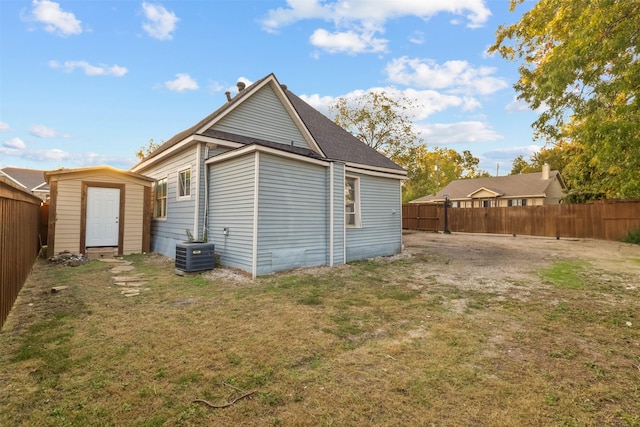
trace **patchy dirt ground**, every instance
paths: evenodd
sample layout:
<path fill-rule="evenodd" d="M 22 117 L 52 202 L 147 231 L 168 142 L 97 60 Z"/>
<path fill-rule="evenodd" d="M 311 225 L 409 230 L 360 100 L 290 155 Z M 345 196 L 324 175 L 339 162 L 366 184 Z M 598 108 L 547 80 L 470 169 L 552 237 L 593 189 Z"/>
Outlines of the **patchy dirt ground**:
<path fill-rule="evenodd" d="M 440 262 L 425 263 L 424 274 L 433 277 L 438 283 L 455 285 L 464 288 L 479 287 L 496 291 L 505 291 L 516 285 L 528 284 L 537 277 L 532 272 L 550 265 L 555 261 L 566 260 L 577 260 L 586 261 L 596 269 L 605 273 L 602 280 L 606 280 L 607 273 L 625 282 L 625 287 L 632 289 L 640 288 L 640 246 L 619 242 L 585 239 L 559 239 L 543 237 L 456 233 L 450 234 L 405 231 L 403 235 L 404 250 L 401 256 L 422 257 Z"/>

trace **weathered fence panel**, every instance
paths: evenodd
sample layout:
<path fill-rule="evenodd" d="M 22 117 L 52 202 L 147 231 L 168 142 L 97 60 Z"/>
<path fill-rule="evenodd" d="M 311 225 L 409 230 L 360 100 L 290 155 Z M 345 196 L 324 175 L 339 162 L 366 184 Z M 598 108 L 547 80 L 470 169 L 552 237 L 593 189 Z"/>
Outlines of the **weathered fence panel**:
<path fill-rule="evenodd" d="M 30 272 L 38 253 L 39 247 L 40 208 L 41 200 L 37 197 L 23 190 L 6 179 L 0 178 L 0 329 L 1 329 L 20 291 Z"/>
<path fill-rule="evenodd" d="M 585 204 L 566 204 L 539 206 L 476 208 L 448 208 L 448 229 L 453 232 L 529 235 L 555 237 L 588 238 L 607 240 L 619 240 L 632 231 L 640 228 L 640 200 L 623 200 L 619 201 L 607 201 Z M 403 204 L 403 228 L 433 231 L 442 231 L 444 222 L 444 207 L 440 205 Z M 427 223 L 423 218 L 428 216 L 431 222 Z"/>

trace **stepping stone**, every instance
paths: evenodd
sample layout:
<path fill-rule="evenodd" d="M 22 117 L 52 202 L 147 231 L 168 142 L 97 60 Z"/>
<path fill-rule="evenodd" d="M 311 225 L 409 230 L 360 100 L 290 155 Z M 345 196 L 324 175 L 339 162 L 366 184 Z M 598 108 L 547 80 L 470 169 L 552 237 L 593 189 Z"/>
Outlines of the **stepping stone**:
<path fill-rule="evenodd" d="M 122 265 L 114 267 L 109 271 L 114 274 L 130 271 L 132 271 L 135 269 L 134 267 L 129 265 L 130 266 L 125 265 Z"/>
<path fill-rule="evenodd" d="M 118 263 L 120 264 L 124 262 L 124 261 L 113 258 L 98 258 L 98 260 L 107 263 Z"/>
<path fill-rule="evenodd" d="M 139 287 L 140 287 L 148 283 L 148 281 L 141 281 L 139 282 L 115 282 L 114 284 L 117 286 Z"/>
<path fill-rule="evenodd" d="M 143 275 L 138 275 L 140 276 L 114 276 L 113 279 L 116 282 L 137 282 L 146 281 L 146 280 Z"/>

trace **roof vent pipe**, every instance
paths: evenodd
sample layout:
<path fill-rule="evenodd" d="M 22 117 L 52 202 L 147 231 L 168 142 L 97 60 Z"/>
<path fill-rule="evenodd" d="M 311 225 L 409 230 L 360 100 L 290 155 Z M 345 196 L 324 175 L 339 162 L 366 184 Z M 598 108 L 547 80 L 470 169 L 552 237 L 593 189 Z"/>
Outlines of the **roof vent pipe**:
<path fill-rule="evenodd" d="M 288 88 L 286 84 L 281 84 L 281 88 L 285 91 L 287 91 Z"/>
<path fill-rule="evenodd" d="M 237 82 L 237 87 L 239 92 L 243 91 L 244 90 L 246 86 L 244 82 L 239 82 L 241 81 Z"/>
<path fill-rule="evenodd" d="M 230 91 L 226 91 L 225 93 L 227 100 L 227 101 L 231 101 L 231 93 Z"/>

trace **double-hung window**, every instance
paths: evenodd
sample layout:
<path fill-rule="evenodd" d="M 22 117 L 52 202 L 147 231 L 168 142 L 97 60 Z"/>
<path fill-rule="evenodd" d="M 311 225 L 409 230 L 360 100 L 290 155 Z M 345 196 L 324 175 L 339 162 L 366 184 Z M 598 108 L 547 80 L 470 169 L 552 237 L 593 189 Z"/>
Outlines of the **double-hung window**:
<path fill-rule="evenodd" d="M 167 212 L 167 178 L 163 178 L 155 181 L 154 196 L 154 218 L 166 218 Z"/>
<path fill-rule="evenodd" d="M 349 177 L 347 176 L 345 180 L 345 222 L 347 227 L 360 227 L 361 223 L 360 206 L 360 192 L 359 179 L 354 177 Z"/>
<path fill-rule="evenodd" d="M 178 172 L 178 199 L 189 198 L 191 194 L 191 169 L 186 169 Z"/>

